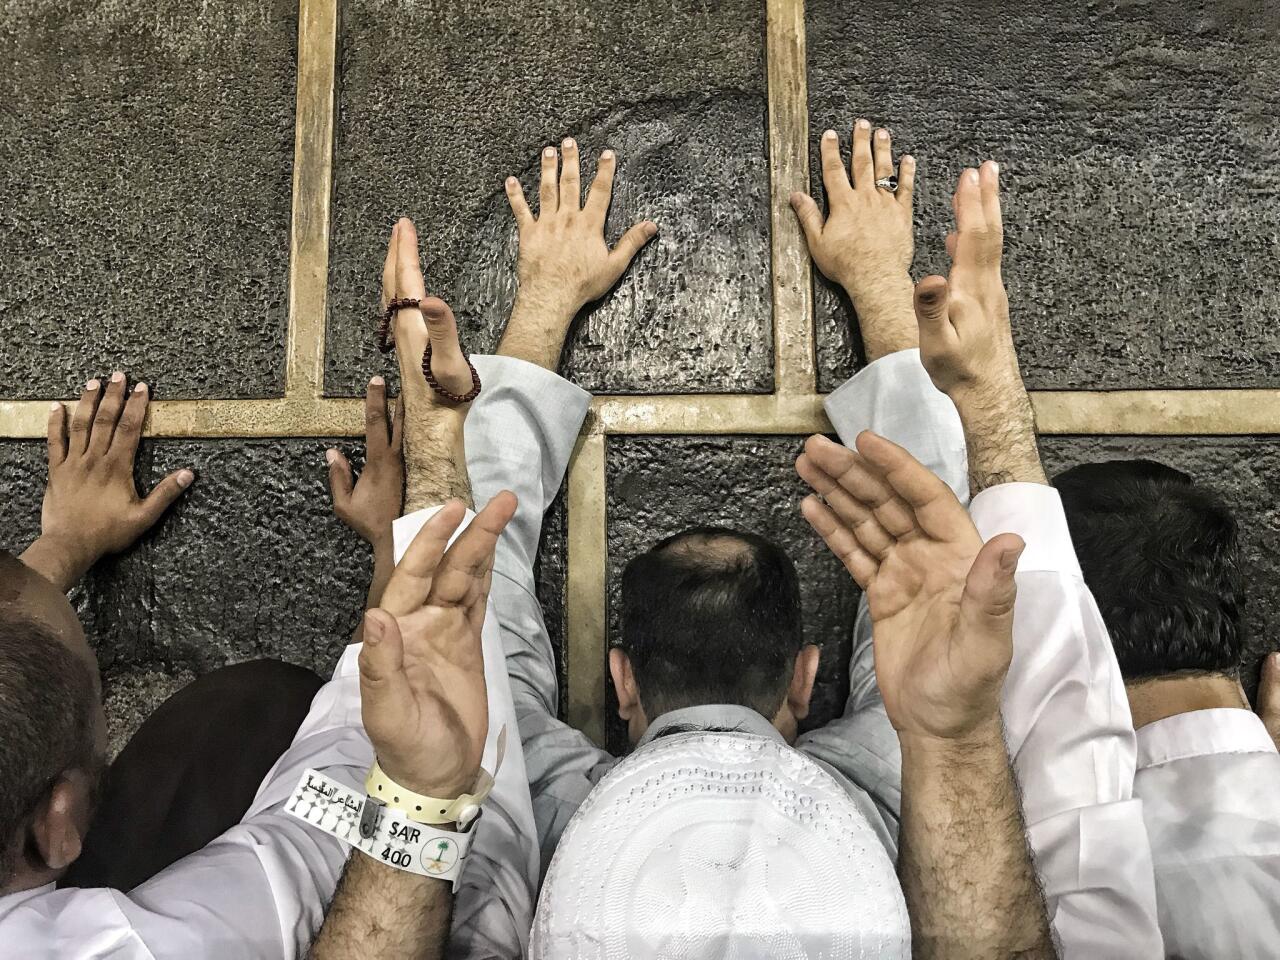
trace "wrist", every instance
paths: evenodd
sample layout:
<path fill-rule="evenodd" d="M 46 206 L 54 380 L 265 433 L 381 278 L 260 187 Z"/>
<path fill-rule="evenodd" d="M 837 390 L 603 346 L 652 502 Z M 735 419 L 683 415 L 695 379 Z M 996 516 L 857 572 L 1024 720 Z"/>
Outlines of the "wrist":
<path fill-rule="evenodd" d="M 875 360 L 892 353 L 919 347 L 919 332 L 913 304 L 913 286 L 909 276 L 904 271 L 900 276 L 880 281 L 873 285 L 858 287 L 847 282 L 843 285 L 857 316 L 857 321 L 868 360 Z"/>
<path fill-rule="evenodd" d="M 101 553 L 85 547 L 83 543 L 72 537 L 63 537 L 57 534 L 42 534 L 20 557 L 23 563 L 65 592 L 76 584 L 100 557 Z"/>
<path fill-rule="evenodd" d="M 972 724 L 952 735 L 942 735 L 919 731 L 898 731 L 900 746 L 904 759 L 909 755 L 925 762 L 949 762 L 978 755 L 993 748 L 1005 749 L 1003 723 L 997 707 L 974 719 Z"/>
<path fill-rule="evenodd" d="M 519 285 L 513 311 L 513 317 L 518 311 L 526 321 L 537 320 L 547 327 L 567 327 L 585 303 L 566 288 L 534 282 L 523 282 Z"/>

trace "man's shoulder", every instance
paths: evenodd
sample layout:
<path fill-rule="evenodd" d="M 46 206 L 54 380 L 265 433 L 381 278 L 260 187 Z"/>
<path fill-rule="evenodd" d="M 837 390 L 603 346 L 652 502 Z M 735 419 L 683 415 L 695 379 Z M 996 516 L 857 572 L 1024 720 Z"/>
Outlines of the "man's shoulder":
<path fill-rule="evenodd" d="M 50 885 L 34 891 L 25 891 L 0 897 L 0 943 L 25 960 L 92 960 L 110 955 L 111 960 L 156 960 L 134 929 L 124 909 L 128 897 L 119 891 L 105 888 L 84 889 L 70 888 L 59 890 Z M 102 952 L 102 944 L 109 944 L 109 953 Z"/>

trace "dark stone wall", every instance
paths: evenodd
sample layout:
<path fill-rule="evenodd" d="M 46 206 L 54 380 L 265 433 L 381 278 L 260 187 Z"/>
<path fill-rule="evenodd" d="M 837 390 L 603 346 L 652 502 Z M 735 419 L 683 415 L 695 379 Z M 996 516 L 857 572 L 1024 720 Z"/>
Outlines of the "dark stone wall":
<path fill-rule="evenodd" d="M 918 157 L 916 277 L 947 269 L 943 241 L 951 223 L 950 197 L 960 170 L 992 157 L 1001 163 L 1006 231 L 1006 273 L 1023 367 L 1029 387 L 1045 389 L 1272 386 L 1280 370 L 1279 293 L 1273 280 L 1280 269 L 1280 141 L 1274 121 L 1280 106 L 1280 6 L 1261 0 L 1099 0 L 1087 3 L 1030 0 L 1015 7 L 986 0 L 959 0 L 909 5 L 887 1 L 808 0 L 807 11 L 811 126 L 815 191 L 821 188 L 815 138 L 834 126 L 846 144 L 853 120 L 864 115 L 895 132 L 895 146 Z M 837 385 L 853 369 L 849 304 L 818 280 L 819 367 L 824 390 Z"/>
<path fill-rule="evenodd" d="M 197 4 L 179 0 L 123 0 L 108 4 L 53 0 L 0 0 L 0 345 L 0 395 L 7 399 L 75 396 L 87 376 L 124 368 L 165 397 L 264 397 L 283 391 L 298 5 L 292 0 L 258 0 Z"/>
<path fill-rule="evenodd" d="M 380 362 L 369 335 L 389 228 L 398 215 L 413 216 L 425 241 L 428 288 L 451 301 L 471 349 L 483 353 L 493 347 L 515 293 L 515 227 L 502 186 L 506 175 L 519 175 L 536 212 L 538 156 L 542 147 L 573 135 L 584 153 L 584 186 L 602 149 L 613 148 L 620 157 L 608 233 L 612 241 L 637 219 L 654 219 L 661 230 L 601 307 L 579 320 L 566 351 L 565 371 L 592 392 L 770 392 L 772 350 L 763 3 L 753 0 L 654 5 L 646 0 L 620 0 L 605 7 L 538 0 L 513 8 L 474 0 L 428 0 L 410 5 L 353 0 L 343 5 L 340 112 L 336 158 L 326 390 L 335 395 L 357 395 Z"/>

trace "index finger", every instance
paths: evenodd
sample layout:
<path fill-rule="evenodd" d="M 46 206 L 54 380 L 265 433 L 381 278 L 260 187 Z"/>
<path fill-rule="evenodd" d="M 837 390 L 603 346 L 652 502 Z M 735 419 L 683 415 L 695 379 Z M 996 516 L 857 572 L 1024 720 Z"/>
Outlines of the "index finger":
<path fill-rule="evenodd" d="M 393 572 L 384 591 L 380 607 L 395 616 L 405 616 L 421 607 L 426 602 L 431 586 L 431 582 L 445 552 L 450 538 L 456 530 L 465 515 L 465 507 L 461 501 L 453 500 L 446 504 L 429 519 L 418 532 Z"/>
<path fill-rule="evenodd" d="M 401 218 L 398 224 L 398 238 L 396 246 L 396 297 L 422 300 L 426 298 L 425 283 L 420 262 L 418 236 L 413 222 L 407 218 Z"/>
<path fill-rule="evenodd" d="M 429 603 L 444 606 L 461 605 L 481 594 L 484 582 L 491 569 L 498 539 L 514 514 L 517 506 L 515 494 L 503 490 L 493 498 L 447 550 L 434 576 L 428 598 Z"/>
<path fill-rule="evenodd" d="M 378 375 L 369 380 L 365 400 L 365 420 L 366 458 L 371 459 L 374 455 L 383 453 L 388 447 L 390 440 L 386 408 L 386 381 Z"/>

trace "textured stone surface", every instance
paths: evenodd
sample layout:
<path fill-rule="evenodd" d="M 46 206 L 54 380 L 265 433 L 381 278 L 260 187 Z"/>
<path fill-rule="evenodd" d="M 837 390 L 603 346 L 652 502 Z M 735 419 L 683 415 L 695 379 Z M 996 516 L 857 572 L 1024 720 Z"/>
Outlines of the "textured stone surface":
<path fill-rule="evenodd" d="M 123 369 L 154 384 L 165 397 L 255 397 L 279 394 L 283 387 L 293 130 L 297 3 L 292 0 L 255 0 L 198 4 L 175 0 L 124 0 L 87 4 L 63 0 L 0 0 L 0 234 L 4 260 L 0 276 L 0 378 L 6 399 L 73 395 L 86 376 Z"/>
<path fill-rule="evenodd" d="M 656 6 L 643 0 L 621 0 L 605 8 L 534 0 L 513 17 L 509 7 L 470 0 L 422 0 L 413 4 L 360 0 L 344 4 L 339 132 L 336 160 L 326 389 L 330 394 L 359 395 L 370 371 L 381 365 L 369 334 L 389 227 L 397 215 L 412 215 L 426 239 L 428 288 L 451 300 L 473 351 L 491 350 L 514 295 L 515 228 L 502 186 L 506 175 L 518 174 L 535 200 L 539 149 L 573 135 L 583 148 L 588 183 L 600 150 L 613 147 L 620 159 L 608 234 L 612 240 L 637 219 L 654 218 L 661 230 L 603 304 L 580 319 L 570 339 L 565 368 L 582 387 L 598 392 L 768 392 L 771 388 L 771 315 L 762 2 L 750 0 Z"/>
<path fill-rule="evenodd" d="M 1000 160 L 1005 190 L 1007 274 L 1020 353 L 1029 386 L 1046 388 L 1274 386 L 1280 370 L 1279 294 L 1272 281 L 1280 267 L 1280 141 L 1274 121 L 1280 102 L 1280 6 L 1255 0 L 1100 0 L 1086 4 L 1036 0 L 1017 7 L 963 0 L 908 6 L 889 0 L 812 0 L 807 4 L 811 142 L 827 127 L 836 127 L 845 141 L 854 119 L 867 115 L 895 131 L 897 145 L 918 157 L 916 277 L 946 269 L 942 243 L 951 220 L 949 197 L 960 170 L 989 156 Z M 819 281 L 817 309 L 823 388 L 830 389 L 851 372 L 850 309 Z"/>
<path fill-rule="evenodd" d="M 1280 440 L 1273 438 L 1238 438 L 1065 437 L 1042 439 L 1041 448 L 1050 476 L 1077 463 L 1116 459 L 1149 458 L 1185 471 L 1201 482 L 1217 490 L 1234 510 L 1241 525 L 1248 595 L 1246 607 L 1247 651 L 1242 664 L 1246 689 L 1252 698 L 1262 655 L 1280 648 Z"/>
<path fill-rule="evenodd" d="M 821 725 L 841 711 L 848 688 L 848 662 L 858 592 L 855 584 L 800 515 L 799 502 L 806 488 L 794 472 L 794 460 L 801 450 L 803 437 L 629 437 L 611 439 L 608 450 L 608 516 L 609 635 L 612 643 L 620 637 L 620 587 L 622 571 L 628 559 L 662 538 L 694 525 L 721 525 L 763 535 L 783 547 L 797 567 L 800 576 L 807 642 L 822 645 L 822 657 L 808 726 Z M 625 732 L 616 717 L 616 702 L 609 690 L 609 741 L 614 750 L 625 747 Z"/>
<path fill-rule="evenodd" d="M 169 471 L 188 464 L 197 471 L 197 483 L 167 518 L 135 548 L 96 567 L 73 596 L 103 670 L 114 747 L 162 700 L 191 677 L 227 663 L 272 656 L 329 674 L 358 619 L 371 571 L 371 555 L 366 546 L 332 516 L 323 452 L 332 441 L 306 439 L 283 441 L 162 441 L 145 444 L 139 456 L 141 480 L 149 485 Z M 37 535 L 45 469 L 43 443 L 11 442 L 0 444 L 0 546 L 18 553 Z M 541 573 L 555 637 L 564 635 L 555 611 L 562 610 L 562 514 L 548 525 L 550 545 Z M 350 454 L 359 454 L 359 445 L 343 441 L 339 445 Z"/>

